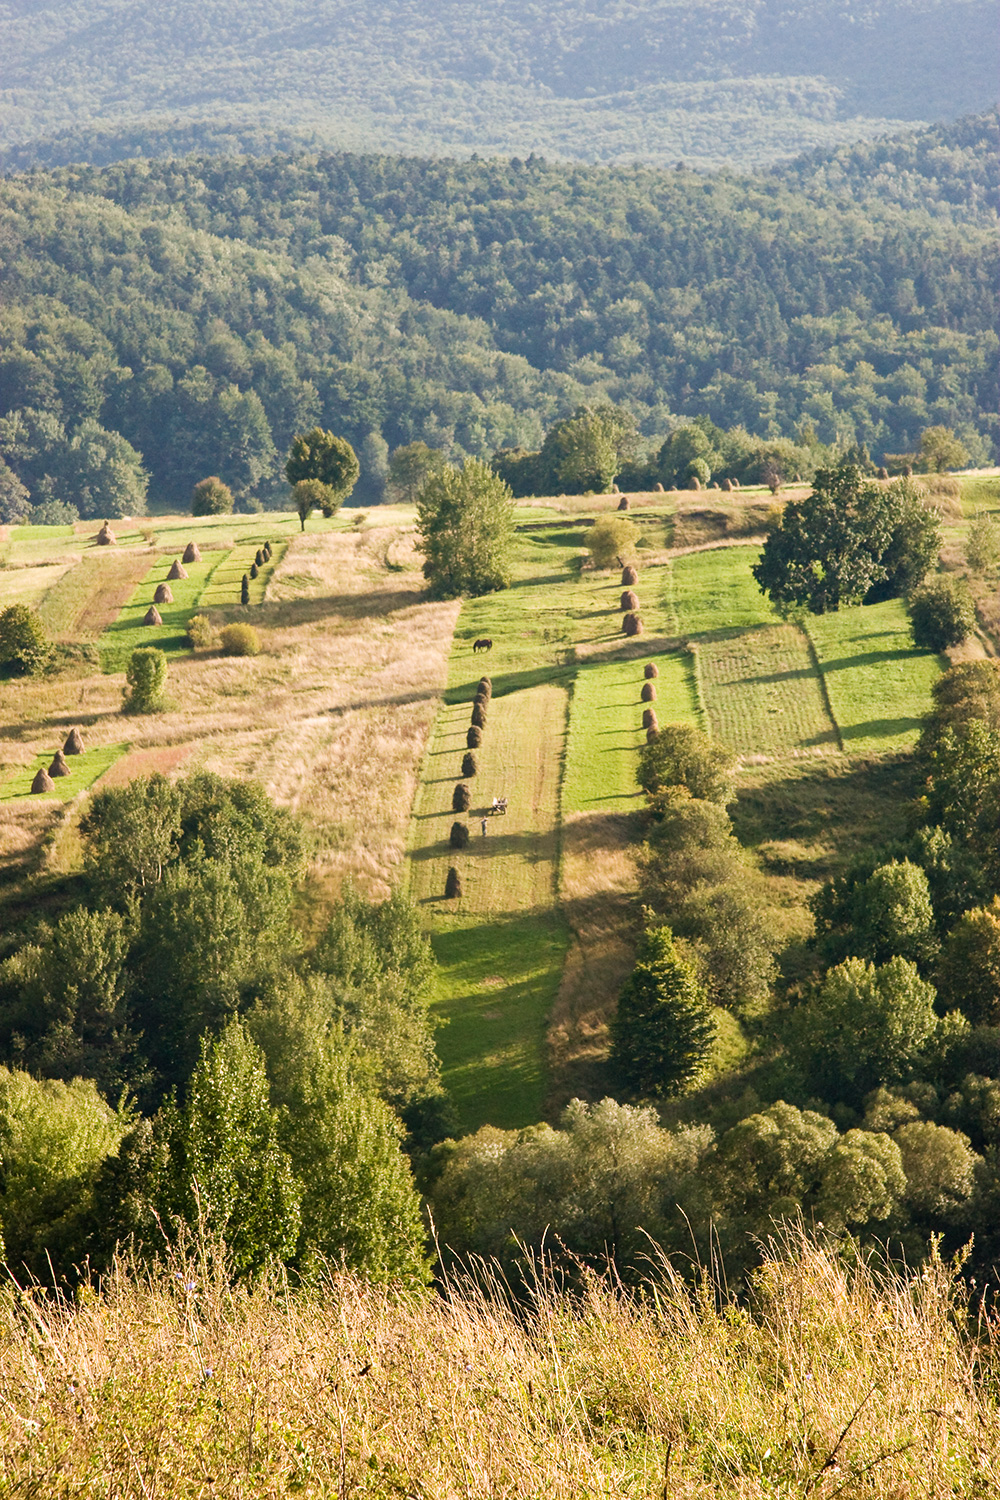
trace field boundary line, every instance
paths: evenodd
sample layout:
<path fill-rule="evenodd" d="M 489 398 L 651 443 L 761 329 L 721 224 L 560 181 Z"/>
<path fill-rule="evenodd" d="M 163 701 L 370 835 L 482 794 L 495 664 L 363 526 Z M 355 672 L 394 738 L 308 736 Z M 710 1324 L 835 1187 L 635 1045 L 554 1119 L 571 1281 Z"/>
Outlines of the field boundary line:
<path fill-rule="evenodd" d="M 841 726 L 834 712 L 826 677 L 810 632 L 807 627 L 797 626 L 805 638 L 810 659 L 818 676 L 823 700 L 828 714 L 836 732 L 838 746 L 841 754 L 846 754 Z"/>
<path fill-rule="evenodd" d="M 711 721 L 708 712 L 701 671 L 700 654 L 698 648 L 698 643 L 689 641 L 680 649 L 688 658 L 694 689 L 695 702 L 701 719 L 704 732 L 710 737 L 712 736 Z"/>

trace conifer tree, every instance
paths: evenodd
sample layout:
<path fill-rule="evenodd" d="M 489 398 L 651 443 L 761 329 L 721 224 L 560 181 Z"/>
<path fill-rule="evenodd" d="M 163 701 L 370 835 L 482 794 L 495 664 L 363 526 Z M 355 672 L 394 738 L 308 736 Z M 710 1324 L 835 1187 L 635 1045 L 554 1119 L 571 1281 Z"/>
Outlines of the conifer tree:
<path fill-rule="evenodd" d="M 702 1071 L 716 1031 L 707 999 L 690 966 L 678 956 L 669 927 L 663 926 L 647 930 L 635 968 L 622 989 L 612 1027 L 612 1062 L 626 1087 L 639 1096 L 666 1097 L 682 1092 Z"/>

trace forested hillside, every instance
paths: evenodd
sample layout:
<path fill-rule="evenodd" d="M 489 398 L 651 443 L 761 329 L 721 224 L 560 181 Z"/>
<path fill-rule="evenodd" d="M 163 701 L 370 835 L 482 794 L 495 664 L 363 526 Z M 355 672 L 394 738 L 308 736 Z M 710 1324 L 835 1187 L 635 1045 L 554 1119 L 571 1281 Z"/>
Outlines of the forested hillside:
<path fill-rule="evenodd" d="M 786 176 L 704 178 L 685 171 L 560 166 L 539 160 L 453 162 L 339 155 L 140 162 L 11 177 L 0 189 L 3 285 L 0 413 L 23 413 L 1 438 L 8 461 L 25 473 L 64 474 L 72 444 L 120 450 L 114 463 L 146 465 L 154 499 L 186 504 L 194 482 L 219 472 L 247 506 L 286 495 L 279 468 L 292 433 L 316 420 L 350 437 L 370 475 L 389 449 L 417 438 L 455 453 L 488 454 L 503 446 L 538 447 L 544 427 L 582 401 L 611 400 L 629 405 L 652 448 L 685 413 L 773 438 L 812 429 L 824 443 L 867 443 L 874 455 L 912 450 L 928 423 L 956 429 L 974 462 L 990 462 L 996 450 L 996 245 L 988 214 L 969 207 L 988 192 L 996 121 L 989 116 L 877 151 L 804 163 Z M 918 205 L 923 180 L 932 205 Z"/>
<path fill-rule="evenodd" d="M 438 153 L 543 151 L 580 160 L 763 164 L 808 147 L 872 137 L 894 121 L 942 119 L 989 106 L 996 96 L 996 7 L 992 0 L 870 0 L 848 9 L 830 0 L 630 0 L 614 6 L 571 0 L 547 7 L 528 0 L 467 6 L 444 0 L 425 5 L 358 3 L 347 12 L 331 0 L 232 4 L 232 0 L 150 6 L 131 0 L 101 6 L 90 0 L 0 6 L 0 45 L 5 61 L 0 113 L 0 140 L 36 160 L 106 159 L 149 152 L 148 136 L 175 151 L 186 149 L 192 132 L 259 129 L 305 135 L 328 147 Z"/>

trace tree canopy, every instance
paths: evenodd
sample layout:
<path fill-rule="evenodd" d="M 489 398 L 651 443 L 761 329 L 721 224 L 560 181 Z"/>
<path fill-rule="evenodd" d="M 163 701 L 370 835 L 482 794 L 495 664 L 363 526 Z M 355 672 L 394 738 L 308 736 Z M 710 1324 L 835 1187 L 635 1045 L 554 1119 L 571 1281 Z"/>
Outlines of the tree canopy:
<path fill-rule="evenodd" d="M 418 499 L 418 529 L 425 558 L 423 570 L 435 597 L 447 598 L 463 594 L 480 595 L 507 587 L 512 579 L 512 546 L 514 535 L 514 506 L 510 489 L 484 462 L 470 459 L 460 468 L 450 465 L 428 478 Z"/>

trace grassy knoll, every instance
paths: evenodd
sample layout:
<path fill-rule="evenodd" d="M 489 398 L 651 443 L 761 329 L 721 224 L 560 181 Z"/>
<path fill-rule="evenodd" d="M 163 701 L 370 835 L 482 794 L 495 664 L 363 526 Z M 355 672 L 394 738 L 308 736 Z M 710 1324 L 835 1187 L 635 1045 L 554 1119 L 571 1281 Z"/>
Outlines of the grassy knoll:
<path fill-rule="evenodd" d="M 188 621 L 195 609 L 214 569 L 228 554 L 220 552 L 205 552 L 200 562 L 186 565 L 188 578 L 170 582 L 174 602 L 157 606 L 163 621 L 161 626 L 145 626 L 142 621 L 151 604 L 157 585 L 166 582 L 172 559 L 163 556 L 150 568 L 114 622 L 105 630 L 101 638 L 101 668 L 107 673 L 124 671 L 133 650 L 139 647 L 155 646 L 172 656 L 190 649 L 185 632 Z"/>
<path fill-rule="evenodd" d="M 929 710 L 931 689 L 944 664 L 939 656 L 913 647 L 905 608 L 900 600 L 890 600 L 880 604 L 847 608 L 825 616 L 810 616 L 806 623 L 826 684 L 832 710 L 840 731 L 846 755 L 894 754 L 912 748 L 920 731 L 921 717 Z"/>
<path fill-rule="evenodd" d="M 120 743 L 92 748 L 81 755 L 66 757 L 71 775 L 54 779 L 54 792 L 41 795 L 66 802 L 82 791 L 87 789 L 115 763 L 127 750 L 127 744 Z M 39 768 L 48 768 L 57 745 L 53 744 L 52 750 L 38 756 L 27 765 L 0 782 L 0 801 L 8 801 L 29 797 L 32 781 Z"/>
<path fill-rule="evenodd" d="M 616 812 L 633 810 L 642 803 L 636 782 L 636 758 L 647 737 L 641 726 L 643 705 L 640 700 L 646 658 L 638 657 L 629 660 L 580 665 L 573 680 L 565 769 L 562 787 L 562 815 L 578 812 Z M 660 674 L 654 684 L 658 698 L 653 706 L 661 723 L 674 722 L 701 723 L 690 653 L 672 652 L 654 656 Z"/>
<path fill-rule="evenodd" d="M 710 636 L 696 646 L 704 698 L 713 735 L 743 756 L 838 748 L 837 731 L 827 709 L 823 688 L 805 637 L 795 625 L 777 624 L 717 638 Z"/>

